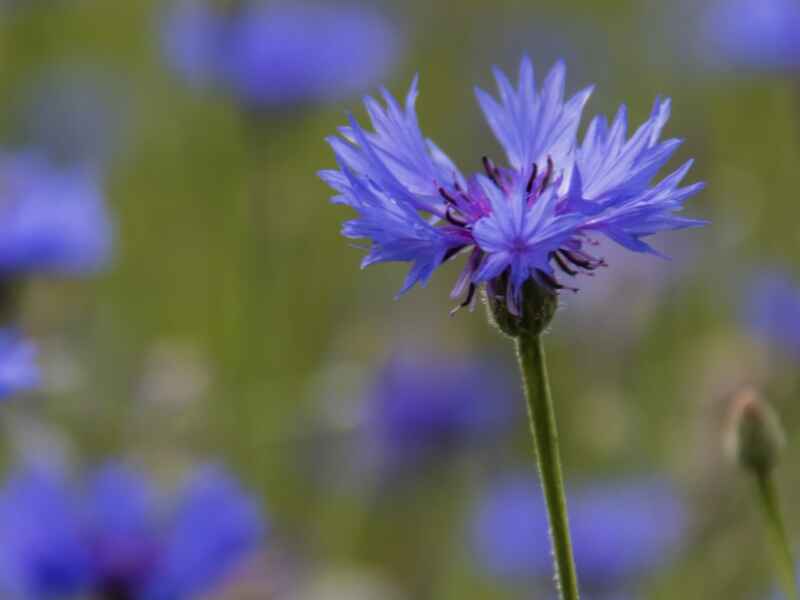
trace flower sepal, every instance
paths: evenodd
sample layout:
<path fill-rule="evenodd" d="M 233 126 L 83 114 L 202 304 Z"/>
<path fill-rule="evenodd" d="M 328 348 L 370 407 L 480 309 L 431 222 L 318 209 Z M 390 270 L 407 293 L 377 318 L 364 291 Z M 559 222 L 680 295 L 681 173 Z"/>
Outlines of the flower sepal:
<path fill-rule="evenodd" d="M 532 279 L 528 279 L 522 286 L 518 306 L 509 303 L 505 295 L 497 293 L 495 285 L 487 285 L 484 290 L 488 315 L 491 322 L 503 333 L 513 338 L 517 338 L 524 335 L 537 336 L 544 332 L 554 317 L 558 304 L 558 297 L 555 291 L 538 283 Z M 505 281 L 509 276 L 505 274 L 500 277 L 500 281 Z"/>

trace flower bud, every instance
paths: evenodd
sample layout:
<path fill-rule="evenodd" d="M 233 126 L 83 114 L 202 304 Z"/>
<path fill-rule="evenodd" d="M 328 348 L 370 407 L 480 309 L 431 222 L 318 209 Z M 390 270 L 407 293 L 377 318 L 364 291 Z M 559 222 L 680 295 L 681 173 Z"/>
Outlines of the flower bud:
<path fill-rule="evenodd" d="M 736 393 L 733 398 L 726 443 L 728 453 L 741 467 L 759 475 L 767 474 L 777 465 L 780 454 L 786 442 L 785 435 L 777 413 L 761 396 L 755 388 L 747 386 Z"/>
<path fill-rule="evenodd" d="M 502 332 L 511 337 L 516 338 L 524 334 L 537 336 L 545 330 L 554 316 L 558 303 L 558 298 L 555 292 L 538 284 L 534 280 L 530 279 L 523 284 L 521 301 L 516 314 L 509 308 L 508 298 L 493 292 L 489 287 L 485 290 L 490 321 L 498 327 Z M 507 275 L 501 277 L 504 284 Z"/>

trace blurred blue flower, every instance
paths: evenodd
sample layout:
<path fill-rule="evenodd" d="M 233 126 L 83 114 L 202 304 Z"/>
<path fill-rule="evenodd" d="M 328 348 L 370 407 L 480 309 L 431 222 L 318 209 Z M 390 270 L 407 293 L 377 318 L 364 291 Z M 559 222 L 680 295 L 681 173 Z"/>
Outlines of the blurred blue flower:
<path fill-rule="evenodd" d="M 681 540 L 686 520 L 684 507 L 676 492 L 667 481 L 653 478 L 622 481 L 604 481 L 581 486 L 568 493 L 571 529 L 576 561 L 584 588 L 588 594 L 601 595 L 622 591 L 633 578 L 646 575 L 668 559 Z M 513 474 L 499 479 L 479 499 L 471 526 L 472 539 L 477 559 L 494 576 L 515 580 L 550 576 L 552 568 L 546 509 L 535 478 L 524 474 Z"/>
<path fill-rule="evenodd" d="M 745 324 L 758 336 L 766 342 L 770 343 L 800 358 L 800 287 L 789 274 L 774 270 L 757 273 L 749 280 L 744 292 L 742 314 Z"/>
<path fill-rule="evenodd" d="M 391 359 L 378 374 L 366 397 L 364 405 L 366 432 L 379 451 L 377 457 L 383 467 L 417 466 L 422 462 L 430 460 L 457 446 L 493 439 L 512 425 L 517 403 L 517 395 L 508 385 L 509 379 L 490 364 L 469 360 L 460 361 L 433 356 L 402 354 Z"/>
<path fill-rule="evenodd" d="M 11 478 L 0 493 L 0 589 L 13 598 L 34 600 L 75 596 L 86 589 L 91 577 L 90 552 L 83 541 L 77 503 L 64 482 L 58 475 L 42 472 L 31 472 Z"/>
<path fill-rule="evenodd" d="M 22 599 L 68 598 L 82 595 L 103 598 L 133 600 L 180 600 L 200 597 L 223 580 L 244 557 L 257 546 L 263 527 L 256 505 L 223 470 L 209 466 L 197 472 L 179 498 L 168 518 L 164 519 L 157 509 L 155 494 L 148 482 L 137 473 L 122 465 L 111 464 L 101 469 L 91 477 L 82 493 L 76 492 L 60 473 L 41 467 L 19 473 L 11 478 L 0 495 L 0 589 Z"/>
<path fill-rule="evenodd" d="M 658 183 L 652 181 L 680 144 L 677 140 L 659 141 L 660 134 L 669 117 L 670 101 L 657 99 L 650 118 L 628 139 L 626 107 L 622 106 L 611 126 L 603 116 L 593 119 L 581 145 L 576 138 L 583 110 L 592 90 L 587 88 L 568 99 L 564 97 L 565 66 L 557 62 L 538 90 L 531 61 L 523 59 L 516 88 L 502 71 L 495 70 L 500 100 L 478 89 L 477 96 L 487 122 L 505 150 L 509 168 L 500 168 L 484 156 L 485 172 L 466 179 L 448 157 L 420 132 L 415 109 L 417 82 L 413 82 L 403 109 L 387 91 L 382 92 L 386 106 L 369 97 L 364 101 L 375 131 L 367 133 L 353 117 L 338 137 L 329 138 L 340 169 L 320 172 L 320 176 L 338 193 L 332 201 L 355 208 L 359 217 L 344 224 L 343 236 L 371 240 L 371 248 L 361 265 L 397 261 L 412 263 L 401 294 L 417 283 L 425 285 L 437 267 L 459 253 L 469 253 L 466 266 L 454 289 L 453 297 L 468 291 L 462 306 L 471 305 L 477 285 L 486 283 L 489 293 L 504 299 L 515 313 L 524 283 L 530 279 L 554 290 L 564 287 L 557 279 L 557 273 L 571 276 L 592 271 L 605 263 L 589 253 L 594 236 L 601 235 L 632 251 L 659 254 L 641 239 L 657 232 L 699 226 L 704 222 L 675 216 L 686 200 L 702 188 L 701 184 L 679 187 L 691 165 L 690 161 Z"/>
<path fill-rule="evenodd" d="M 124 136 L 129 97 L 122 83 L 110 73 L 89 65 L 76 65 L 70 64 L 48 69 L 34 79 L 20 94 L 15 112 L 16 132 L 22 145 L 35 148 L 56 161 L 101 166 L 107 164 L 119 149 Z"/>
<path fill-rule="evenodd" d="M 83 274 L 96 271 L 106 264 L 110 256 L 112 237 L 111 227 L 97 175 L 93 169 L 77 166 L 72 167 L 58 166 L 34 153 L 0 154 L 0 274 L 7 276 L 25 275 L 34 273 L 57 274 Z"/>
<path fill-rule="evenodd" d="M 759 70 L 781 71 L 800 69 L 800 4 L 795 0 L 716 0 L 708 9 L 702 20 L 704 41 L 712 61 L 721 65 Z"/>
<path fill-rule="evenodd" d="M 41 377 L 37 360 L 37 351 L 35 346 L 13 329 L 0 329 L 0 398 L 4 398 L 16 392 L 36 387 L 39 383 Z"/>
<path fill-rule="evenodd" d="M 167 64 L 191 85 L 201 87 L 209 85 L 217 81 L 220 75 L 219 71 L 225 39 L 226 23 L 225 17 L 206 2 L 199 0 L 182 0 L 175 2 L 165 17 L 162 26 L 162 46 Z"/>
<path fill-rule="evenodd" d="M 365 5 L 349 4 L 329 5 L 311 2 L 267 2 L 251 0 L 224 14 L 201 0 L 185 0 L 178 3 L 167 16 L 163 28 L 163 44 L 168 64 L 191 84 L 201 86 L 212 84 L 226 90 L 245 106 L 252 108 L 274 108 L 335 100 L 365 89 L 377 79 L 383 77 L 394 62 L 399 50 L 398 32 L 382 15 Z"/>

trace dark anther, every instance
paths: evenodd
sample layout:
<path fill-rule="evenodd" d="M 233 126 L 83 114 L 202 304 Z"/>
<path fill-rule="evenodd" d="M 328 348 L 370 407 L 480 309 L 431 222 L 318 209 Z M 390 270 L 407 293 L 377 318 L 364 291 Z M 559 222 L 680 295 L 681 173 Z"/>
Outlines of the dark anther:
<path fill-rule="evenodd" d="M 592 260 L 584 257 L 570 250 L 560 249 L 559 251 L 567 261 L 585 270 L 592 270 L 602 266 L 606 266 L 604 260 Z"/>
<path fill-rule="evenodd" d="M 457 205 L 456 201 L 443 187 L 439 187 L 439 193 L 445 200 L 447 202 L 453 205 Z"/>
<path fill-rule="evenodd" d="M 457 246 L 448 249 L 443 257 L 442 262 L 446 262 L 460 252 L 465 246 Z"/>
<path fill-rule="evenodd" d="M 561 248 L 560 252 L 568 261 L 577 266 L 581 268 L 589 270 L 594 268 L 594 263 L 591 261 L 578 255 L 571 251 L 562 249 Z"/>
<path fill-rule="evenodd" d="M 531 194 L 535 180 L 538 174 L 538 168 L 536 163 L 533 163 L 532 168 L 532 172 L 526 187 L 527 194 Z"/>
<path fill-rule="evenodd" d="M 548 286 L 554 290 L 559 290 L 565 287 L 557 281 L 554 277 L 547 273 L 541 270 L 538 270 L 538 273 L 541 278 Z"/>
<path fill-rule="evenodd" d="M 494 164 L 487 156 L 483 156 L 482 159 L 483 165 L 488 177 L 499 187 L 501 187 L 499 180 L 500 173 L 498 168 Z"/>
<path fill-rule="evenodd" d="M 477 287 L 473 282 L 469 286 L 468 291 L 464 300 L 450 311 L 451 316 L 457 313 L 460 309 L 465 308 L 471 305 L 475 296 L 476 291 Z"/>
<path fill-rule="evenodd" d="M 571 268 L 558 252 L 554 252 L 550 254 L 554 259 L 560 268 L 570 276 L 575 276 L 579 272 Z"/>
<path fill-rule="evenodd" d="M 573 292 L 579 292 L 578 288 L 566 286 L 557 281 L 554 277 L 547 273 L 538 269 L 537 272 L 541 278 L 549 287 L 555 291 L 565 289 L 569 290 Z"/>
<path fill-rule="evenodd" d="M 133 592 L 128 589 L 130 586 L 120 581 L 112 581 L 114 580 L 102 584 L 99 597 L 105 600 L 131 600 L 133 597 Z"/>
<path fill-rule="evenodd" d="M 453 214 L 452 210 L 453 206 L 448 206 L 445 213 L 445 219 L 450 223 L 456 226 L 463 227 L 467 225 L 467 222 L 461 219 L 459 219 Z"/>
<path fill-rule="evenodd" d="M 552 159 L 549 155 L 547 158 L 547 167 L 543 181 L 540 189 L 540 193 L 544 192 L 550 183 L 553 175 L 554 169 L 554 164 Z"/>
<path fill-rule="evenodd" d="M 477 288 L 475 284 L 471 283 L 469 287 L 467 295 L 461 305 L 462 307 L 466 307 L 470 305 L 474 297 Z"/>
<path fill-rule="evenodd" d="M 494 166 L 490 158 L 484 155 L 482 158 L 482 163 L 485 171 L 489 177 L 493 177 L 494 173 Z"/>

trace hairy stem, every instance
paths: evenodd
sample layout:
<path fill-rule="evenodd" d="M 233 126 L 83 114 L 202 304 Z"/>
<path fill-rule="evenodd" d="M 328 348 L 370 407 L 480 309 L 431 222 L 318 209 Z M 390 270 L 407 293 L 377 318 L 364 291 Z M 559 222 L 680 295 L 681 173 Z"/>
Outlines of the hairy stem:
<path fill-rule="evenodd" d="M 559 449 L 556 419 L 549 386 L 543 346 L 540 335 L 524 333 L 516 339 L 518 357 L 527 401 L 530 425 L 534 443 L 542 488 L 547 507 L 558 589 L 562 600 L 579 600 L 577 575 L 574 562 Z"/>

